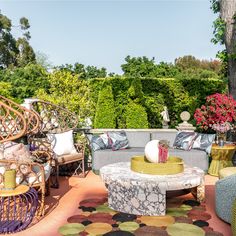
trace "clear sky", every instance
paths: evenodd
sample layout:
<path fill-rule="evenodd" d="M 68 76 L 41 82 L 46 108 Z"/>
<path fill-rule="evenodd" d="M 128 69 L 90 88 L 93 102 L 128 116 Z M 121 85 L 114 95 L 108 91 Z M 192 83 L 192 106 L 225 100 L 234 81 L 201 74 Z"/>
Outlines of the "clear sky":
<path fill-rule="evenodd" d="M 13 1 L 9 0 L 0 0 L 0 7 L 2 14 L 7 15 L 11 19 L 13 24 L 17 24 L 20 17 L 24 16 L 29 19 L 31 27 L 30 31 L 32 37 L 30 42 L 35 51 L 39 51 L 48 55 L 50 61 L 55 65 L 78 62 L 86 65 L 103 66 L 107 68 L 109 72 L 121 73 L 120 65 L 124 63 L 124 59 L 127 55 L 136 56 L 146 56 L 150 58 L 155 57 L 156 62 L 164 61 L 173 63 L 175 58 L 186 55 L 192 55 L 201 59 L 214 59 L 216 54 L 220 47 L 211 43 L 212 33 L 213 32 L 212 23 L 216 17 L 212 12 L 210 8 L 210 0 L 160 1 L 156 0 L 148 1 L 135 0 L 127 1 L 123 0 L 97 1 L 65 1 L 40 1 L 32 0 L 25 1 L 17 0 Z"/>

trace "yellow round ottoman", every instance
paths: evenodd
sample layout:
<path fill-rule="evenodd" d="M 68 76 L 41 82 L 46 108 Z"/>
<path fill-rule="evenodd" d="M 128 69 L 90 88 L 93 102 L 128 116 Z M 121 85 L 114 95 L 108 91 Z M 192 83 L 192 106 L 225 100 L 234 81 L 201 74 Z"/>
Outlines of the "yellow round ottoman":
<path fill-rule="evenodd" d="M 231 175 L 236 174 L 236 167 L 228 167 L 221 169 L 219 172 L 219 178 L 221 179 Z"/>

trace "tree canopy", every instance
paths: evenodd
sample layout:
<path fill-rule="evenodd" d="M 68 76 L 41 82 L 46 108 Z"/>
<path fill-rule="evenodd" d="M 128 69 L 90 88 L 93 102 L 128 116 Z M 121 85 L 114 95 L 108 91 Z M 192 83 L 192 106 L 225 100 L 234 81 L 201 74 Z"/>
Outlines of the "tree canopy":
<path fill-rule="evenodd" d="M 121 65 L 124 75 L 125 76 L 148 78 L 179 78 L 183 77 L 206 78 L 217 78 L 220 72 L 221 68 L 221 62 L 218 60 L 202 60 L 196 59 L 194 56 L 188 55 L 182 57 L 176 58 L 174 64 L 171 63 L 161 62 L 158 65 L 155 61 L 155 58 L 150 59 L 144 56 L 142 57 L 135 57 L 127 56 L 125 59 L 125 63 Z"/>
<path fill-rule="evenodd" d="M 84 79 L 99 78 L 104 78 L 107 76 L 107 72 L 106 68 L 102 67 L 103 68 L 98 68 L 95 66 L 86 66 L 78 62 L 73 65 L 69 64 L 62 65 L 58 67 L 57 68 L 57 69 L 62 70 L 64 70 L 72 72 L 73 74 L 77 74 L 80 79 Z"/>
<path fill-rule="evenodd" d="M 28 64 L 36 61 L 35 56 L 35 54 L 33 48 L 29 45 L 30 34 L 28 30 L 30 27 L 28 19 L 24 17 L 20 19 L 19 23 L 20 24 L 16 27 L 20 29 L 22 33 L 22 37 L 17 38 L 16 39 L 12 33 L 12 28 L 13 26 L 11 20 L 0 12 L 0 67 L 2 68 L 6 68 L 20 66 L 24 66 Z"/>

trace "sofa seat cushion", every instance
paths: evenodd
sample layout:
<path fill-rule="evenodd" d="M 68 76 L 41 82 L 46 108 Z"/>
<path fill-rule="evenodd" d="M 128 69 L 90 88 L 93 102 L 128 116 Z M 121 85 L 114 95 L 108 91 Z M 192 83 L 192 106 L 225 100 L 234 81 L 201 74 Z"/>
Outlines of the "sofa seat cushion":
<path fill-rule="evenodd" d="M 209 160 L 208 156 L 205 151 L 198 150 L 192 149 L 189 151 L 182 150 L 178 149 L 170 148 L 169 151 L 169 156 L 177 156 L 183 159 L 184 163 L 189 166 L 193 167 L 197 167 L 207 172 L 209 165 Z"/>
<path fill-rule="evenodd" d="M 134 147 L 130 148 L 121 150 L 113 151 L 111 149 L 99 150 L 95 152 L 93 152 L 93 163 L 92 161 L 93 170 L 98 170 L 102 167 L 106 165 L 115 163 L 120 162 L 125 162 L 130 161 L 130 160 L 133 156 L 140 155 L 144 155 L 144 148 L 142 147 Z"/>
<path fill-rule="evenodd" d="M 75 152 L 77 153 L 64 155 L 58 156 L 57 155 L 57 160 L 59 164 L 74 162 L 75 160 L 79 160 L 83 159 L 83 154 L 81 153 Z"/>
<path fill-rule="evenodd" d="M 129 147 L 139 147 L 144 148 L 146 144 L 150 141 L 150 132 L 146 131 L 127 131 L 126 134 L 127 138 L 129 142 Z"/>

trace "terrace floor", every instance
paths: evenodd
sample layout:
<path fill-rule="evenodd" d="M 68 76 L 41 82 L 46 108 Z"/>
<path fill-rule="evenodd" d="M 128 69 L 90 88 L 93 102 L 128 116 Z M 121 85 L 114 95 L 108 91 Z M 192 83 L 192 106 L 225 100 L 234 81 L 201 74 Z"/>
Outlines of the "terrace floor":
<path fill-rule="evenodd" d="M 91 170 L 85 178 L 73 177 L 60 177 L 60 189 L 51 189 L 51 193 L 50 196 L 46 197 L 46 214 L 44 218 L 34 225 L 26 230 L 13 235 L 26 236 L 49 236 L 47 235 L 53 236 L 60 235 L 57 231 L 59 227 L 66 223 L 67 223 L 67 218 L 77 213 L 78 209 L 79 202 L 82 200 L 95 197 L 105 197 L 107 196 L 105 187 L 101 180 L 99 176 L 95 175 Z M 217 179 L 218 178 L 207 175 L 206 178 L 206 201 L 207 211 L 211 214 L 212 218 L 209 220 L 210 226 L 216 231 L 223 233 L 224 236 L 231 236 L 231 229 L 229 224 L 225 223 L 218 218 L 215 213 L 214 208 L 214 184 Z"/>

